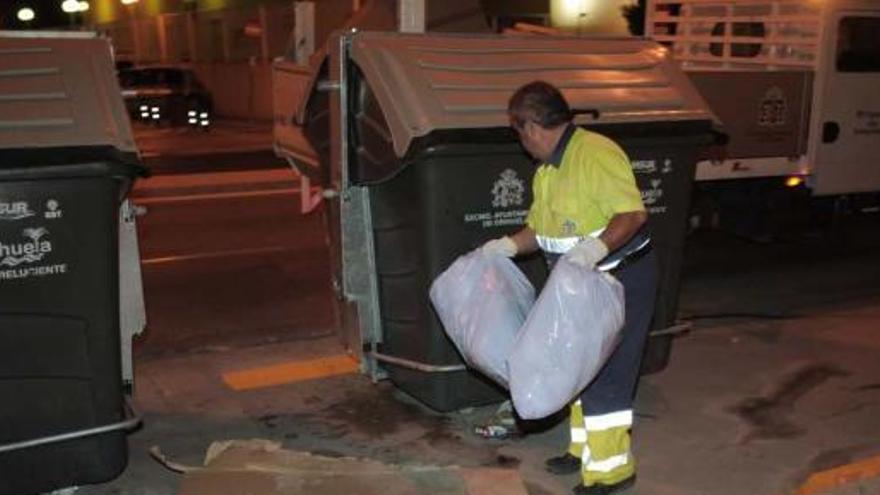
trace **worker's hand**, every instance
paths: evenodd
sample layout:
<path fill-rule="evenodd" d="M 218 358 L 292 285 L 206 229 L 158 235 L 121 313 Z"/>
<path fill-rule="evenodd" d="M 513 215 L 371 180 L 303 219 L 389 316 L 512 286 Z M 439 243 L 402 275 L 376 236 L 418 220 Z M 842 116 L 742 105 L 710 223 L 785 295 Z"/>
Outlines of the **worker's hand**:
<path fill-rule="evenodd" d="M 494 239 L 487 242 L 481 248 L 483 253 L 489 255 L 496 255 L 511 258 L 517 255 L 518 248 L 514 241 L 509 236 L 505 236 L 500 238 Z"/>
<path fill-rule="evenodd" d="M 597 238 L 588 237 L 572 248 L 563 256 L 572 263 L 588 269 L 594 269 L 597 263 L 601 260 L 606 257 L 608 253 L 608 249 L 604 242 Z"/>

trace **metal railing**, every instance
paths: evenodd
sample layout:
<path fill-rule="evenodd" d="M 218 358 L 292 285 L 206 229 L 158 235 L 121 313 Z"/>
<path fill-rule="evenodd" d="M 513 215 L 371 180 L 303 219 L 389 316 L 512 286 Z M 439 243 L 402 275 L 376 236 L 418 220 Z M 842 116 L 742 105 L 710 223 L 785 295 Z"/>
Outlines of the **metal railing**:
<path fill-rule="evenodd" d="M 821 13 L 815 5 L 798 0 L 768 0 L 745 3 L 732 0 L 668 0 L 648 2 L 645 34 L 670 47 L 674 56 L 686 67 L 741 68 L 758 66 L 772 68 L 814 68 L 817 62 L 821 31 Z"/>
<path fill-rule="evenodd" d="M 139 425 L 142 421 L 141 417 L 135 410 L 126 396 L 124 402 L 126 418 L 122 421 L 90 428 L 75 430 L 63 433 L 5 444 L 0 444 L 0 454 L 8 452 L 43 446 L 51 444 L 74 440 L 87 437 L 119 431 L 127 431 L 132 429 Z"/>

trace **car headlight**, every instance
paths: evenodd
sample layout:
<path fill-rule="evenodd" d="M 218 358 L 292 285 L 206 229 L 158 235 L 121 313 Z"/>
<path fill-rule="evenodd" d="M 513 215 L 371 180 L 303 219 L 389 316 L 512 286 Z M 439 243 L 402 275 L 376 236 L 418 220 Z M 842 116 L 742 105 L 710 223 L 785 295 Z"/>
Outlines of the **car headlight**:
<path fill-rule="evenodd" d="M 202 110 L 189 110 L 187 114 L 187 120 L 188 124 L 195 126 L 202 127 L 206 127 L 210 125 L 210 116 L 208 111 Z"/>

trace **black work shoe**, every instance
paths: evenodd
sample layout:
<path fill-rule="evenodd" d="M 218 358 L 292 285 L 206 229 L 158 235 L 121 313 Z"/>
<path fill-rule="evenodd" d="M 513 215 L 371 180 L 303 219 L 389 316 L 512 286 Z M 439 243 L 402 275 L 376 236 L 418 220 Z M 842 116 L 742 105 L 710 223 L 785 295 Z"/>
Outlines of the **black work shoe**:
<path fill-rule="evenodd" d="M 550 458 L 545 461 L 545 469 L 551 473 L 561 475 L 566 475 L 575 473 L 580 471 L 581 467 L 581 459 L 575 456 L 567 452 L 563 455 Z"/>
<path fill-rule="evenodd" d="M 580 485 L 574 487 L 573 492 L 576 495 L 611 495 L 628 489 L 635 485 L 636 477 L 637 476 L 633 475 L 614 484 L 608 484 Z"/>

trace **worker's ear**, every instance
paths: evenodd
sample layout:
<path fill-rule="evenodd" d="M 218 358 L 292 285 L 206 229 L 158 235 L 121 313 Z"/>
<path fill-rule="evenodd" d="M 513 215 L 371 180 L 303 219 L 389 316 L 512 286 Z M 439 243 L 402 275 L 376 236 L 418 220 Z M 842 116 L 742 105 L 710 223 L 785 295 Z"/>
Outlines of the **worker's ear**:
<path fill-rule="evenodd" d="M 530 138 L 534 140 L 538 137 L 540 129 L 539 125 L 533 121 L 527 120 L 522 127 L 522 132 Z"/>

